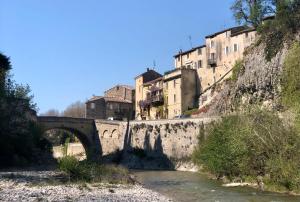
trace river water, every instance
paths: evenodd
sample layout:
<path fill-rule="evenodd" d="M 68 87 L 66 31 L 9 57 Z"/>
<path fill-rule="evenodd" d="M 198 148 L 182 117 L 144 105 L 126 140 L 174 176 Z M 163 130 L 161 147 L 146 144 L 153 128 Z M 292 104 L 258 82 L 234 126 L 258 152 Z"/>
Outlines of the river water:
<path fill-rule="evenodd" d="M 204 175 L 197 173 L 186 172 L 172 171 L 135 171 L 134 173 L 137 177 L 138 181 L 144 184 L 146 188 L 149 188 L 170 197 L 176 201 L 193 202 L 197 201 L 206 202 L 277 202 L 281 202 L 300 201 L 300 197 L 290 196 L 285 194 L 281 194 L 269 192 L 261 192 L 253 188 L 247 187 L 236 187 L 232 188 L 220 186 L 223 185 L 218 181 L 209 179 Z"/>

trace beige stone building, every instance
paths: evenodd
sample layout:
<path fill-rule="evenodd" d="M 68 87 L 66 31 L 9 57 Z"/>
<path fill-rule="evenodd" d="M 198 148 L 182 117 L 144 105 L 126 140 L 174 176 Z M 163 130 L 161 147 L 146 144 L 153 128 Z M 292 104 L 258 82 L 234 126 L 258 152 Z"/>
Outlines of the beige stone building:
<path fill-rule="evenodd" d="M 243 58 L 243 53 L 245 49 L 249 46 L 255 41 L 256 33 L 255 29 L 253 28 L 242 26 L 238 26 L 240 27 L 235 27 L 218 32 L 205 37 L 205 45 L 200 46 L 184 52 L 180 51 L 177 55 L 174 56 L 175 60 L 175 68 L 191 68 L 196 70 L 199 78 L 200 83 L 199 90 L 199 94 L 201 95 L 208 90 L 212 86 L 218 82 L 231 76 L 232 69 L 236 61 Z M 205 103 L 208 98 L 200 99 L 200 106 Z"/>
<path fill-rule="evenodd" d="M 153 70 L 148 68 L 147 71 L 140 75 L 135 78 L 135 89 L 136 93 L 135 100 L 135 112 L 136 110 L 135 118 L 138 120 L 151 120 L 158 119 L 163 117 L 163 79 L 162 75 L 157 72 Z"/>
<path fill-rule="evenodd" d="M 126 85 L 118 85 L 106 91 L 105 92 L 104 96 L 94 96 L 86 102 L 86 118 L 97 119 L 106 119 L 110 118 L 116 120 L 126 120 L 127 118 L 132 119 L 134 118 L 135 89 L 134 88 Z"/>
<path fill-rule="evenodd" d="M 198 107 L 198 100 L 199 92 L 198 88 L 199 84 L 197 73 L 195 69 L 187 68 L 178 68 L 171 71 L 166 72 L 164 76 L 164 88 L 165 102 L 166 110 L 165 108 L 166 117 L 170 119 L 180 116 L 186 111 L 194 108 Z"/>
<path fill-rule="evenodd" d="M 231 76 L 233 67 L 236 61 L 243 58 L 244 50 L 255 41 L 256 33 L 255 29 L 243 26 L 239 26 L 228 29 L 206 36 L 204 45 L 193 48 L 187 51 L 181 51 L 174 56 L 175 60 L 175 69 L 167 72 L 163 76 L 153 70 L 149 70 L 135 78 L 136 99 L 135 103 L 136 107 L 136 119 L 141 120 L 150 120 L 163 118 L 167 118 L 171 119 L 183 115 L 186 111 L 203 106 L 210 102 L 213 98 L 213 91 L 212 87 L 218 83 Z"/>

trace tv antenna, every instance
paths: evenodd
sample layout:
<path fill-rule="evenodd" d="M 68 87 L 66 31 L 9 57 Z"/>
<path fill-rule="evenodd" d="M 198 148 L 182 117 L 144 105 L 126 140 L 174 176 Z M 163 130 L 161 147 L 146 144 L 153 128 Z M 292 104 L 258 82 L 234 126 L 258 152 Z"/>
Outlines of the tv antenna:
<path fill-rule="evenodd" d="M 188 37 L 191 48 L 193 48 L 192 43 L 192 38 L 190 34 Z"/>
<path fill-rule="evenodd" d="M 153 60 L 153 67 L 155 70 L 156 66 L 156 62 L 157 61 Z"/>

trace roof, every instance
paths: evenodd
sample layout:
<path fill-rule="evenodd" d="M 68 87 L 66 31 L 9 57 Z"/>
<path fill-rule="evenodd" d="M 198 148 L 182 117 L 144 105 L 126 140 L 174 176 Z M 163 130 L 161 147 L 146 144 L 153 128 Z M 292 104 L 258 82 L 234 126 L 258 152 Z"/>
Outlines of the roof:
<path fill-rule="evenodd" d="M 153 69 L 149 69 L 148 67 L 147 71 L 141 74 L 134 78 L 136 79 L 137 79 L 137 78 L 142 76 L 143 78 L 143 83 L 147 83 L 147 82 L 151 81 L 160 77 L 162 77 L 162 75 L 154 70 Z"/>
<path fill-rule="evenodd" d="M 104 97 L 102 96 L 94 96 L 87 101 L 88 102 L 89 102 L 101 99 L 102 98 Z"/>
<path fill-rule="evenodd" d="M 134 87 L 133 87 L 129 85 L 123 85 L 117 84 L 119 85 L 116 85 L 109 89 L 104 92 L 106 92 L 112 90 L 114 88 L 118 87 L 122 87 L 130 90 L 134 90 Z"/>
<path fill-rule="evenodd" d="M 107 102 L 112 102 L 127 103 L 132 103 L 132 101 L 130 100 L 126 100 L 118 97 L 114 97 L 98 96 L 93 96 L 93 97 L 86 102 L 86 103 L 94 101 L 101 99 L 102 99 Z"/>
<path fill-rule="evenodd" d="M 103 97 L 106 102 L 113 102 L 128 103 L 133 103 L 131 102 L 133 101 L 124 99 L 117 97 Z"/>
<path fill-rule="evenodd" d="M 213 38 L 218 35 L 228 31 L 231 31 L 231 35 L 235 35 L 236 37 L 236 33 L 241 33 L 245 32 L 245 31 L 250 29 L 252 27 L 244 26 L 236 26 L 238 27 L 234 27 L 223 30 L 207 36 L 204 38 Z"/>
<path fill-rule="evenodd" d="M 179 52 L 178 54 L 174 55 L 174 57 L 178 57 L 178 56 L 187 54 L 188 53 L 192 52 L 200 48 L 203 48 L 207 46 L 205 45 L 200 45 L 202 46 L 198 46 L 183 52 Z"/>
<path fill-rule="evenodd" d="M 191 68 L 187 68 L 179 67 L 181 68 L 176 68 L 165 72 L 164 75 L 167 75 L 177 71 L 194 71 L 196 70 Z"/>
<path fill-rule="evenodd" d="M 148 82 L 144 83 L 144 85 L 147 85 L 155 83 L 159 81 L 163 80 L 163 77 L 159 77 L 159 78 L 152 80 Z"/>
<path fill-rule="evenodd" d="M 231 34 L 231 37 L 237 36 L 241 34 L 251 32 L 257 30 L 253 27 L 249 27 L 245 29 L 238 32 L 235 32 Z"/>

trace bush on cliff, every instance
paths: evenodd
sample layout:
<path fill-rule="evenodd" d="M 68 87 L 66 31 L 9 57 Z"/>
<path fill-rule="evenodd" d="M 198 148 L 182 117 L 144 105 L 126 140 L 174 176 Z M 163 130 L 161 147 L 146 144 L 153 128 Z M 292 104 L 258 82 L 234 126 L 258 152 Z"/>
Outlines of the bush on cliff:
<path fill-rule="evenodd" d="M 285 126 L 277 116 L 269 112 L 259 110 L 255 110 L 248 113 L 223 117 L 222 120 L 214 124 L 206 130 L 207 138 L 201 141 L 198 146 L 193 155 L 193 160 L 198 164 L 203 165 L 205 169 L 219 177 L 226 176 L 231 179 L 238 177 L 248 177 L 255 178 L 258 176 L 270 176 L 264 179 L 266 183 L 275 184 L 284 187 L 289 190 L 300 189 L 300 138 L 293 128 Z M 202 133 L 199 137 L 203 137 Z"/>
<path fill-rule="evenodd" d="M 237 60 L 234 65 L 232 69 L 232 74 L 231 78 L 233 81 L 237 81 L 240 74 L 243 74 L 244 70 L 244 67 L 243 60 Z"/>
<path fill-rule="evenodd" d="M 294 111 L 296 115 L 296 128 L 297 126 L 299 133 L 300 131 L 300 56 L 300 42 L 294 42 L 294 43 L 291 47 L 285 59 L 281 81 L 282 90 L 281 95 L 283 105 L 284 105 L 288 108 L 292 109 L 293 113 Z"/>

